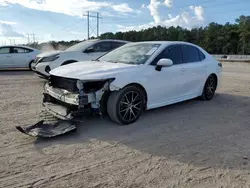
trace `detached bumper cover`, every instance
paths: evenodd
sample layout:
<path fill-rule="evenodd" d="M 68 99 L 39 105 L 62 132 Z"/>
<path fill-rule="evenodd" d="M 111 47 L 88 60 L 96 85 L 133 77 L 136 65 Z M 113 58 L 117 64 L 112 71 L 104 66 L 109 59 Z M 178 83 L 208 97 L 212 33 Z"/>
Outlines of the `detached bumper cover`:
<path fill-rule="evenodd" d="M 71 121 L 59 121 L 54 124 L 47 124 L 43 122 L 45 121 L 40 121 L 34 125 L 23 127 L 19 126 L 15 127 L 21 132 L 27 135 L 35 137 L 48 138 L 62 135 L 66 133 L 72 132 L 76 130 L 76 125 Z"/>

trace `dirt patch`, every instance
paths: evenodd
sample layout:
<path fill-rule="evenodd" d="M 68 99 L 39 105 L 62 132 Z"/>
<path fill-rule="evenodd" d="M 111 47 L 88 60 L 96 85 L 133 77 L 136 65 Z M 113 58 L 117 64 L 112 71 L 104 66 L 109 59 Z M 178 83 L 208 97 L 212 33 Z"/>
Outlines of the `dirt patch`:
<path fill-rule="evenodd" d="M 146 112 L 136 124 L 123 127 L 118 126 L 107 119 L 100 119 L 92 118 L 78 127 L 78 132 L 53 139 L 45 140 L 39 140 L 23 135 L 16 131 L 15 126 L 36 123 L 41 107 L 43 82 L 31 73 L 9 72 L 0 75 L 0 111 L 0 159 L 1 163 L 0 174 L 0 187 L 108 187 L 152 187 L 187 188 L 246 187 L 250 187 L 250 70 L 250 64 L 241 64 L 223 63 L 224 68 L 221 86 L 214 99 L 208 103 L 197 100 L 193 100 Z"/>

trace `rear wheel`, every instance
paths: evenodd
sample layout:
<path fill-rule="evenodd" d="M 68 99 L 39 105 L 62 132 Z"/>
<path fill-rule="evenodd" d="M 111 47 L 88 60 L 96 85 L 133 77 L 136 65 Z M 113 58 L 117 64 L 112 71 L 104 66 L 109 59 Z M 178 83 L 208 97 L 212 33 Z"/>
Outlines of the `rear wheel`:
<path fill-rule="evenodd" d="M 217 80 L 215 75 L 210 75 L 207 80 L 204 87 L 203 92 L 201 96 L 201 99 L 205 101 L 206 99 L 207 101 L 212 99 L 214 97 L 217 86 Z"/>
<path fill-rule="evenodd" d="M 135 86 L 128 86 L 119 91 L 113 92 L 111 94 L 108 100 L 107 110 L 109 115 L 112 120 L 122 125 L 126 125 L 131 124 L 137 121 L 141 115 L 144 109 L 145 103 L 145 95 L 143 91 L 139 88 Z"/>

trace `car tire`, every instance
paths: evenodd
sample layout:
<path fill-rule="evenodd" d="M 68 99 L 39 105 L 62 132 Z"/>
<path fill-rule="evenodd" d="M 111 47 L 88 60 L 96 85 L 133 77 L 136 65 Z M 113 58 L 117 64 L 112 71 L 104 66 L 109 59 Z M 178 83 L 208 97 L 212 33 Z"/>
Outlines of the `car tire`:
<path fill-rule="evenodd" d="M 107 107 L 107 109 L 110 119 L 121 125 L 126 125 L 131 124 L 137 121 L 141 115 L 145 108 L 145 94 L 143 90 L 137 87 L 132 85 L 133 86 L 128 86 L 118 91 L 112 92 L 108 100 Z"/>
<path fill-rule="evenodd" d="M 217 79 L 215 75 L 210 75 L 206 81 L 205 85 L 204 86 L 202 95 L 200 97 L 201 100 L 206 101 L 212 100 L 215 94 L 215 93 L 217 86 Z"/>
<path fill-rule="evenodd" d="M 33 59 L 29 64 L 29 69 L 32 70 L 31 66 L 34 61 Z"/>

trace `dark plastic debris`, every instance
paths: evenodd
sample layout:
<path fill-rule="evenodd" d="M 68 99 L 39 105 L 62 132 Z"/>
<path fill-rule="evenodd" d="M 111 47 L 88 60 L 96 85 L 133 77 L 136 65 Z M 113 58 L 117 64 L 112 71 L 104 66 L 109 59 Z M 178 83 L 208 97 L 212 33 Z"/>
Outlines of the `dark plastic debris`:
<path fill-rule="evenodd" d="M 59 121 L 54 124 L 48 124 L 43 122 L 45 121 L 41 121 L 36 124 L 31 126 L 22 127 L 20 126 L 15 127 L 19 130 L 19 131 L 25 134 L 35 137 L 48 138 L 62 135 L 66 133 L 72 132 L 76 130 L 76 126 L 73 122 L 69 121 Z"/>

